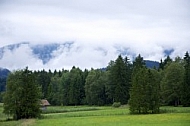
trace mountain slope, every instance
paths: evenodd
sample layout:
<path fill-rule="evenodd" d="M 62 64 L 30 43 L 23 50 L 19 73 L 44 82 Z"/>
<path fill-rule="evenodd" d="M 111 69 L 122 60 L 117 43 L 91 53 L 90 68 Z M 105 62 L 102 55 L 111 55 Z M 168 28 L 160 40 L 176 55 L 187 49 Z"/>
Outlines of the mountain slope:
<path fill-rule="evenodd" d="M 148 68 L 159 68 L 159 62 L 155 61 L 145 60 L 145 63 Z"/>
<path fill-rule="evenodd" d="M 6 78 L 10 72 L 9 70 L 4 68 L 0 68 L 0 78 Z"/>
<path fill-rule="evenodd" d="M 8 75 L 10 72 L 8 69 L 0 68 L 0 93 L 3 91 L 5 91 L 6 83 L 6 82 Z"/>

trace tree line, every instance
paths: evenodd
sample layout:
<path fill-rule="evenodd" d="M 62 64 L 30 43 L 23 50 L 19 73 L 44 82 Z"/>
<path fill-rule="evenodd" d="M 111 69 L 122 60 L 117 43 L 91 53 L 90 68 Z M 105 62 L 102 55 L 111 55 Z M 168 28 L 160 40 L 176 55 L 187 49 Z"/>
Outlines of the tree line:
<path fill-rule="evenodd" d="M 110 105 L 114 103 L 129 104 L 131 113 L 159 113 L 159 109 L 160 105 L 172 105 L 176 106 L 181 105 L 186 106 L 190 106 L 190 57 L 188 52 L 186 52 L 184 58 L 176 57 L 173 61 L 169 56 L 160 62 L 159 68 L 147 68 L 142 56 L 139 54 L 132 63 L 127 57 L 119 55 L 115 61 L 110 61 L 106 69 L 101 69 L 81 70 L 80 68 L 73 66 L 71 70 L 61 70 L 52 72 L 51 70 L 47 71 L 44 70 L 40 71 L 31 71 L 27 68 L 23 70 L 13 71 L 9 76 L 7 80 L 7 88 L 4 94 L 4 112 L 7 114 L 14 114 L 17 119 L 24 117 L 27 118 L 31 115 L 38 116 L 31 113 L 33 109 L 29 109 L 25 114 L 19 116 L 14 113 L 21 113 L 26 110 L 28 104 L 29 108 L 34 106 L 34 110 L 38 112 L 35 108 L 40 107 L 34 104 L 39 104 L 36 99 L 47 99 L 51 105 L 100 105 L 98 106 L 106 105 Z M 22 108 L 22 103 L 26 107 Z"/>

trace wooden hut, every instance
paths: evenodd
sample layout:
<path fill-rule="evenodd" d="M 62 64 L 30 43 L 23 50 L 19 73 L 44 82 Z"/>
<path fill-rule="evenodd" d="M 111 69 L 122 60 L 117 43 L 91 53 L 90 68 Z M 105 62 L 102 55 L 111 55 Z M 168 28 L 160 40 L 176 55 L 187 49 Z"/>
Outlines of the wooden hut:
<path fill-rule="evenodd" d="M 42 99 L 41 102 L 41 104 L 40 104 L 42 108 L 42 110 L 46 110 L 48 108 L 46 107 L 50 105 L 50 104 L 46 99 Z"/>

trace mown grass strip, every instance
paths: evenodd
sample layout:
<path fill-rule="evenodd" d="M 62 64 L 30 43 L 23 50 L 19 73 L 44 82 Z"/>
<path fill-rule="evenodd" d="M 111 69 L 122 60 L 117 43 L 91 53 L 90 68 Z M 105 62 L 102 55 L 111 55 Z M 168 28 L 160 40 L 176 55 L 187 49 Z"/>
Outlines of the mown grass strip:
<path fill-rule="evenodd" d="M 79 106 L 70 107 L 66 106 L 60 106 L 54 107 L 56 106 L 53 106 L 49 107 L 45 110 L 42 111 L 42 114 L 59 113 L 73 112 L 84 111 L 91 111 L 100 110 L 100 107 L 93 107 Z"/>

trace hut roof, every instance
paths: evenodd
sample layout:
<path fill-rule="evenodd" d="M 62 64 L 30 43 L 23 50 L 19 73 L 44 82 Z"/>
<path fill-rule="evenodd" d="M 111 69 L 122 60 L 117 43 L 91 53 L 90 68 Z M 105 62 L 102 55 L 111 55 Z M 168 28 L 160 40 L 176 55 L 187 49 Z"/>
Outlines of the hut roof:
<path fill-rule="evenodd" d="M 50 104 L 46 99 L 42 99 L 41 101 L 41 105 L 44 106 L 49 106 Z"/>

